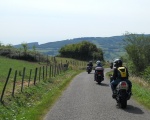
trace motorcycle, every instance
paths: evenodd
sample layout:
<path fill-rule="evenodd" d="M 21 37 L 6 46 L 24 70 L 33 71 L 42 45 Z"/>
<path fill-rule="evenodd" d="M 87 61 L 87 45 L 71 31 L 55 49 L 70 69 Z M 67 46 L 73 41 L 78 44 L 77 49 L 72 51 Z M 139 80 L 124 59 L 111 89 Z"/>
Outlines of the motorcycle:
<path fill-rule="evenodd" d="M 115 93 L 115 97 L 113 98 L 115 98 L 117 103 L 119 107 L 124 109 L 125 108 L 127 107 L 127 100 L 129 100 L 131 96 L 131 94 L 132 93 L 128 92 L 128 85 L 126 81 L 123 81 L 119 82 L 119 83 L 116 88 Z M 112 78 L 109 79 L 112 81 Z"/>
<path fill-rule="evenodd" d="M 111 62 L 110 65 L 110 69 L 113 69 L 113 62 Z"/>
<path fill-rule="evenodd" d="M 103 69 L 104 71 L 103 67 L 96 67 L 95 70 L 95 81 L 99 83 L 97 84 L 102 84 L 100 83 L 104 80 L 103 76 L 104 78 L 103 73 Z"/>
<path fill-rule="evenodd" d="M 86 70 L 88 73 L 89 75 L 92 70 L 92 66 L 87 66 L 87 70 Z"/>

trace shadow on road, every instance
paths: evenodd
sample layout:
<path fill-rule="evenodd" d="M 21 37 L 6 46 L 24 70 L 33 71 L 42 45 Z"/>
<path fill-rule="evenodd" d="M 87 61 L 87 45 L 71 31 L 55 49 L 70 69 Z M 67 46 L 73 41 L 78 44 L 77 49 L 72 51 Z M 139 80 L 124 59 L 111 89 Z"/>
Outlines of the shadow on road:
<path fill-rule="evenodd" d="M 122 110 L 124 110 L 124 111 L 135 114 L 144 114 L 144 113 L 140 108 L 132 106 L 133 105 L 127 105 L 127 108 Z"/>
<path fill-rule="evenodd" d="M 89 74 L 95 74 L 93 72 L 90 73 Z M 87 74 L 88 74 L 88 73 Z"/>
<path fill-rule="evenodd" d="M 98 85 L 102 86 L 109 87 L 109 84 L 103 83 L 100 84 L 96 83 Z"/>

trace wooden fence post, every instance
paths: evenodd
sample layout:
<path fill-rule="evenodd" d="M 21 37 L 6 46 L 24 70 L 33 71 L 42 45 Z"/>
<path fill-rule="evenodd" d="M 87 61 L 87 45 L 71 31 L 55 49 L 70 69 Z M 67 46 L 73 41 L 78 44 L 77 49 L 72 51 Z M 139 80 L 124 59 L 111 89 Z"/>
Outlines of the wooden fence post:
<path fill-rule="evenodd" d="M 61 67 L 59 63 L 59 72 L 61 75 Z"/>
<path fill-rule="evenodd" d="M 36 84 L 36 80 L 37 74 L 37 67 L 35 70 L 34 82 L 34 86 Z"/>
<path fill-rule="evenodd" d="M 47 77 L 47 64 L 46 66 L 46 79 Z"/>
<path fill-rule="evenodd" d="M 2 101 L 4 93 L 9 79 L 12 69 L 11 67 L 9 70 L 9 71 L 5 84 L 2 92 L 1 99 L 0 98 L 1 103 L 3 103 L 3 99 Z"/>
<path fill-rule="evenodd" d="M 61 71 L 63 71 L 63 64 L 61 62 Z"/>
<path fill-rule="evenodd" d="M 32 70 L 31 68 L 30 70 L 30 74 L 28 83 L 28 87 L 29 87 L 31 78 Z"/>
<path fill-rule="evenodd" d="M 51 77 L 52 69 L 51 63 L 50 65 L 49 68 L 50 66 L 49 71 L 49 77 Z"/>
<path fill-rule="evenodd" d="M 58 68 L 58 63 L 56 66 L 56 75 L 60 74 L 59 73 Z"/>
<path fill-rule="evenodd" d="M 39 69 L 39 80 L 40 82 L 41 74 L 41 66 Z"/>
<path fill-rule="evenodd" d="M 43 67 L 43 81 L 44 79 L 44 65 Z"/>
<path fill-rule="evenodd" d="M 54 78 L 56 75 L 56 63 L 54 66 Z"/>
<path fill-rule="evenodd" d="M 54 65 L 52 65 L 52 78 L 54 75 Z"/>
<path fill-rule="evenodd" d="M 59 64 L 57 64 L 57 66 L 58 76 L 60 73 Z"/>
<path fill-rule="evenodd" d="M 16 82 L 17 75 L 17 71 L 16 69 L 15 73 L 13 86 L 12 95 L 14 98 L 14 94 Z"/>
<path fill-rule="evenodd" d="M 23 86 L 24 82 L 25 70 L 26 68 L 24 66 L 23 71 L 22 81 L 21 88 L 21 92 L 23 92 Z"/>

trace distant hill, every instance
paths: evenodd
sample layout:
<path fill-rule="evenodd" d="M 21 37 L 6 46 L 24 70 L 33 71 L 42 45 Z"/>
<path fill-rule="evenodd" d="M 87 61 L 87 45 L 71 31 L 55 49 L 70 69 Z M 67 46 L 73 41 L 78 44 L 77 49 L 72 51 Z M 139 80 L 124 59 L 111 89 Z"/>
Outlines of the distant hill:
<path fill-rule="evenodd" d="M 29 48 L 32 48 L 34 46 L 38 47 L 39 46 L 38 42 L 34 42 L 30 43 L 27 43 Z M 14 45 L 15 48 L 19 48 L 23 46 L 20 44 L 17 45 Z"/>
<path fill-rule="evenodd" d="M 53 56 L 57 55 L 60 48 L 65 45 L 78 43 L 82 41 L 88 41 L 93 43 L 97 45 L 97 47 L 101 48 L 104 52 L 104 59 L 107 60 L 111 60 L 124 54 L 125 52 L 123 42 L 124 36 L 115 36 L 111 37 L 86 37 L 70 39 L 53 42 L 49 42 L 44 44 L 40 44 L 39 46 L 38 42 L 28 43 L 28 46 L 31 50 L 34 44 L 36 46 L 36 50 L 42 53 L 47 54 Z M 13 46 L 17 48 L 22 47 L 21 45 L 22 44 L 18 45 Z"/>

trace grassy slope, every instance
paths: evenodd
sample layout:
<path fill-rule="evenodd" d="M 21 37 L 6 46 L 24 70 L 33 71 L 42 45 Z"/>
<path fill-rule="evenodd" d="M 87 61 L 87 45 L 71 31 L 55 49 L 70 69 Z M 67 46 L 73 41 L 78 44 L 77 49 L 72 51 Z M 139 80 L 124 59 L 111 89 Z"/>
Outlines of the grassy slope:
<path fill-rule="evenodd" d="M 62 73 L 62 74 L 54 78 L 52 78 L 44 82 L 41 82 L 41 83 L 27 89 L 21 94 L 16 95 L 15 98 L 11 98 L 7 99 L 11 101 L 5 101 L 5 106 L 0 105 L 0 118 L 5 119 L 11 120 L 12 118 L 18 120 L 22 119 L 23 120 L 38 120 L 43 119 L 44 116 L 50 108 L 55 102 L 70 82 L 74 76 L 78 74 L 78 73 L 82 71 L 77 71 L 69 70 L 65 72 L 67 73 Z"/>
<path fill-rule="evenodd" d="M 5 98 L 4 105 L 0 105 L 0 120 L 7 119 L 9 120 L 14 119 L 18 120 L 22 119 L 22 120 L 26 119 L 31 120 L 29 119 L 35 120 L 42 119 L 44 115 L 45 115 L 47 111 L 53 104 L 61 94 L 62 92 L 67 86 L 70 82 L 74 76 L 81 72 L 83 70 L 79 70 L 78 67 L 76 67 L 72 66 L 70 69 L 64 72 L 63 72 L 55 77 L 48 78 L 47 80 L 42 81 L 34 86 L 28 88 L 24 88 L 23 93 L 21 93 L 15 94 L 15 97 L 8 96 Z M 4 69 L 2 73 L 0 74 L 2 75 L 0 80 L 3 81 L 2 78 L 4 78 L 10 66 L 14 69 L 21 69 L 26 66 L 27 67 L 34 69 L 36 67 L 40 65 L 38 64 L 32 63 L 23 61 L 13 60 L 1 57 L 0 59 L 1 63 L 5 63 L 5 64 L 1 64 L 1 70 Z M 66 58 L 62 60 L 62 61 L 66 61 Z M 4 66 L 6 63 L 7 65 L 4 68 Z M 61 61 L 59 58 L 59 62 Z M 2 84 L 1 87 L 3 87 Z M 12 63 L 12 67 L 11 65 Z"/>
<path fill-rule="evenodd" d="M 28 73 L 30 69 L 35 69 L 37 67 L 42 66 L 37 63 L 35 63 L 24 61 L 12 59 L 7 58 L 3 57 L 0 56 L 0 67 L 1 65 L 0 69 L 1 73 L 0 71 L 0 81 L 3 80 L 5 80 L 8 74 L 9 68 L 12 68 L 12 73 L 14 77 L 15 70 L 22 71 L 25 66 L 27 70 L 27 74 Z"/>
<path fill-rule="evenodd" d="M 0 70 L 0 94 L 4 86 L 6 79 L 8 75 L 9 69 L 12 68 L 11 75 L 10 73 L 10 78 L 8 82 L 8 84 L 6 88 L 6 90 L 7 94 L 10 90 L 12 91 L 14 76 L 15 76 L 15 73 L 16 69 L 18 73 L 17 74 L 17 81 L 16 79 L 17 84 L 21 84 L 23 70 L 24 66 L 26 69 L 26 73 L 25 71 L 26 77 L 25 75 L 25 80 L 28 80 L 29 78 L 30 69 L 32 69 L 32 75 L 31 80 L 33 80 L 35 71 L 35 68 L 38 67 L 43 66 L 37 63 L 35 63 L 24 61 L 12 59 L 7 58 L 3 57 L 0 56 L 0 67 L 1 65 Z M 19 89 L 20 89 L 19 85 L 17 85 L 16 88 Z M 21 75 L 18 74 L 21 73 Z"/>

